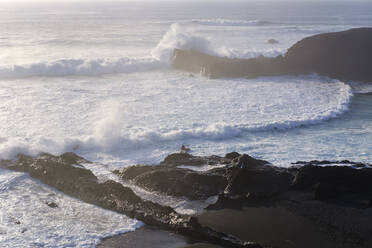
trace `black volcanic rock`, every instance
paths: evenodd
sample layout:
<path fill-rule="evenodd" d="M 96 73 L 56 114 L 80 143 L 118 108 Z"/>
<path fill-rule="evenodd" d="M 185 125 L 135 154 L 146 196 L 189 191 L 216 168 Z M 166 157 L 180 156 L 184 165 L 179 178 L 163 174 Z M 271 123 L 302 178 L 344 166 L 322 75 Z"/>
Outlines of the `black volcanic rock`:
<path fill-rule="evenodd" d="M 272 39 L 268 39 L 267 42 L 269 44 L 277 44 L 280 42 L 278 40 Z"/>
<path fill-rule="evenodd" d="M 372 62 L 372 28 L 358 28 L 342 32 L 328 33 L 308 37 L 298 42 L 289 49 L 285 56 L 285 58 L 292 73 L 295 74 L 302 73 L 300 74 L 316 73 L 341 80 L 350 81 L 372 81 L 372 72 L 371 68 Z"/>
<path fill-rule="evenodd" d="M 289 173 L 283 170 L 278 169 L 266 168 L 259 168 L 253 169 L 243 168 L 245 169 L 240 169 L 236 177 L 232 181 L 232 187 L 231 191 L 236 195 L 243 195 L 250 194 L 256 197 L 261 197 L 268 198 L 274 195 L 287 190 L 290 188 L 291 182 L 293 176 Z"/>
<path fill-rule="evenodd" d="M 223 193 L 227 186 L 229 194 L 238 195 L 244 195 L 248 194 L 260 197 L 269 197 L 289 189 L 294 176 L 283 169 L 272 166 L 266 161 L 257 159 L 245 154 L 241 155 L 237 153 L 226 154 L 225 158 L 215 156 L 201 157 L 193 156 L 189 154 L 176 153 L 168 156 L 160 165 L 154 166 L 132 166 L 115 172 L 124 180 L 131 180 L 131 182 L 150 191 L 154 191 L 178 197 L 185 196 L 192 200 L 203 199 Z M 192 165 L 223 164 L 229 162 L 226 167 L 220 167 L 212 169 L 208 171 L 194 171 L 189 169 L 177 168 L 176 165 Z"/>
<path fill-rule="evenodd" d="M 357 205 L 364 201 L 367 207 L 372 197 L 372 168 L 367 168 L 357 169 L 345 166 L 315 166 L 310 163 L 300 168 L 293 182 L 293 188 L 297 190 L 314 192 L 314 198 L 318 200 L 330 201 L 337 200 L 349 204 Z"/>
<path fill-rule="evenodd" d="M 51 208 L 56 208 L 59 206 L 54 202 L 48 201 L 47 203 L 46 201 L 46 205 Z"/>
<path fill-rule="evenodd" d="M 372 169 L 365 165 L 348 161 L 339 162 L 358 166 L 358 168 L 342 166 L 327 166 L 330 161 L 299 162 L 296 167 L 286 168 L 276 167 L 263 160 L 256 159 L 246 154 L 230 153 L 224 157 L 214 156 L 201 157 L 183 153 L 170 154 L 160 165 L 146 166 L 141 164 L 116 171 L 120 178 L 131 182 L 148 190 L 175 196 L 182 196 L 191 199 L 204 199 L 213 195 L 218 195 L 218 201 L 207 208 L 216 210 L 230 208 L 238 209 L 245 206 L 266 207 L 280 207 L 307 218 L 336 236 L 349 247 L 370 247 L 372 224 L 370 210 L 372 199 Z M 195 240 L 213 243 L 225 247 L 262 247 L 255 243 L 245 242 L 233 236 L 217 232 L 206 226 L 201 226 L 196 217 L 180 215 L 171 208 L 142 199 L 129 188 L 120 183 L 110 180 L 100 184 L 95 175 L 82 165 L 90 162 L 72 153 L 59 156 L 43 154 L 36 158 L 22 155 L 13 161 L 0 161 L 1 168 L 27 172 L 33 177 L 69 195 L 90 203 L 140 220 L 147 224 L 176 232 Z M 201 172 L 178 167 L 189 164 L 194 166 L 213 165 L 225 165 Z M 57 207 L 52 202 L 49 207 Z M 350 240 L 344 237 L 355 237 Z"/>
<path fill-rule="evenodd" d="M 235 59 L 212 56 L 196 51 L 192 51 L 175 49 L 172 61 L 173 68 L 199 73 L 210 78 L 229 77 L 247 77 L 249 78 L 263 76 L 294 75 L 318 73 L 320 75 L 347 81 L 353 81 L 372 82 L 372 28 L 357 28 L 340 32 L 320 34 L 305 38 L 292 46 L 284 56 L 280 56 L 273 58 L 260 57 L 251 59 Z"/>
<path fill-rule="evenodd" d="M 142 165 L 138 165 L 124 168 L 120 170 L 114 171 L 122 180 L 129 180 L 136 185 L 144 188 L 149 191 L 154 191 L 173 196 L 180 197 L 184 196 L 192 200 L 205 199 L 211 196 L 217 195 L 223 191 L 227 183 L 227 179 L 225 176 L 226 168 L 216 168 L 207 172 L 200 172 L 176 167 L 182 165 L 195 166 L 225 164 L 231 162 L 231 159 L 224 158 L 216 156 L 202 157 L 195 156 L 185 153 L 175 153 L 168 156 L 158 165 L 150 166 Z"/>
<path fill-rule="evenodd" d="M 284 62 L 284 58 L 280 56 L 275 58 L 267 58 L 262 56 L 257 58 L 249 59 L 233 59 L 225 57 L 224 58 L 205 54 L 197 51 L 174 49 L 174 53 L 172 59 L 172 64 L 173 68 L 187 71 L 195 73 L 199 73 L 203 76 L 211 78 L 230 77 L 245 77 L 252 78 L 262 76 L 271 76 L 280 75 L 287 70 Z"/>
<path fill-rule="evenodd" d="M 236 152 L 229 152 L 231 153 L 227 153 L 225 156 L 225 158 L 232 159 L 236 158 L 240 156 L 240 154 Z"/>
<path fill-rule="evenodd" d="M 180 197 L 185 196 L 191 200 L 205 199 L 218 194 L 222 192 L 227 183 L 226 178 L 218 174 L 198 172 L 177 168 L 164 168 L 162 169 L 156 169 L 138 176 L 134 180 L 135 184 L 151 191 L 157 191 L 169 195 Z"/>
<path fill-rule="evenodd" d="M 207 164 L 211 165 L 218 164 L 225 164 L 229 163 L 231 159 L 230 158 L 226 158 L 226 159 L 215 155 L 203 157 L 198 156 L 194 156 L 188 153 L 175 153 L 168 155 L 160 164 L 160 165 L 165 166 L 178 166 L 182 165 L 193 166 L 198 166 Z"/>
<path fill-rule="evenodd" d="M 12 170 L 29 173 L 31 177 L 35 178 L 46 184 L 55 188 L 63 192 L 68 195 L 75 197 L 85 202 L 99 206 L 103 208 L 118 212 L 139 220 L 149 225 L 156 226 L 165 229 L 174 231 L 196 240 L 209 242 L 227 247 L 247 247 L 258 248 L 262 246 L 248 242 L 244 242 L 233 236 L 217 232 L 210 228 L 201 226 L 194 217 L 180 215 L 170 207 L 164 206 L 148 201 L 143 200 L 130 189 L 117 182 L 110 180 L 103 183 L 99 183 L 95 175 L 89 170 L 80 165 L 79 161 L 84 163 L 89 162 L 71 152 L 60 156 L 55 156 L 48 154 L 43 154 L 36 158 L 24 155 L 19 155 L 16 161 L 0 161 L 1 167 Z M 56 207 L 53 203 L 49 207 Z"/>

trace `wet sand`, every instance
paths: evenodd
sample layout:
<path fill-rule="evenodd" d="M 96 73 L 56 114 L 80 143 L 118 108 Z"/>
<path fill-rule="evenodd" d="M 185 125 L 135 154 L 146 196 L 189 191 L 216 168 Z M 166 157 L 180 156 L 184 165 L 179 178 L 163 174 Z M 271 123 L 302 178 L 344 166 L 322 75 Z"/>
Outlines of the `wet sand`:
<path fill-rule="evenodd" d="M 335 248 L 337 247 L 327 234 L 323 232 L 315 224 L 304 218 L 293 214 L 284 208 L 276 207 L 251 207 L 240 210 L 227 209 L 206 211 L 197 217 L 202 225 L 208 226 L 222 232 L 228 233 L 236 236 L 245 241 L 253 241 L 263 245 L 269 245 L 274 247 L 287 248 L 295 248 L 299 247 L 304 248 Z M 144 248 L 148 247 L 155 248 L 218 248 L 218 246 L 207 244 L 198 243 L 192 244 L 183 236 L 154 228 L 150 227 L 144 227 L 132 232 L 106 239 L 97 247 L 102 248 Z"/>
<path fill-rule="evenodd" d="M 145 226 L 134 231 L 130 232 L 104 239 L 100 245 L 98 245 L 98 248 L 153 248 L 178 248 L 186 246 L 188 243 L 184 237 L 170 232 L 161 230 L 153 227 Z"/>
<path fill-rule="evenodd" d="M 104 239 L 101 244 L 98 245 L 98 248 L 221 248 L 221 247 L 209 244 L 201 243 L 193 243 L 193 244 L 184 237 L 180 235 L 170 232 L 154 228 L 154 227 L 145 226 L 132 232 L 130 232 Z"/>
<path fill-rule="evenodd" d="M 276 207 L 251 207 L 240 210 L 227 209 L 211 211 L 207 211 L 199 216 L 199 220 L 202 225 L 206 225 L 219 231 L 235 235 L 243 240 L 250 241 L 254 241 L 262 245 L 269 245 L 274 247 L 287 248 L 295 248 L 299 247 L 304 248 L 336 248 L 335 244 L 331 241 L 329 236 L 320 230 L 320 228 L 305 218 L 295 215 L 284 208 Z"/>

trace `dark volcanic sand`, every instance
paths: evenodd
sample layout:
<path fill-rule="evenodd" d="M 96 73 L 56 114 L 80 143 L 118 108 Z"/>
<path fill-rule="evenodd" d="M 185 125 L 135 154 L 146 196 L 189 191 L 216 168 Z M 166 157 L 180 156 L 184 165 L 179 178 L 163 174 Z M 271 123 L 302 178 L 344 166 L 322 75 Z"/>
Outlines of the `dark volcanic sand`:
<path fill-rule="evenodd" d="M 102 242 L 97 248 L 145 248 L 147 247 L 152 248 L 178 248 L 187 245 L 187 243 L 184 237 L 173 233 L 157 229 L 153 227 L 146 226 L 133 231 L 135 232 L 130 232 L 105 239 Z"/>
<path fill-rule="evenodd" d="M 241 210 L 226 209 L 220 210 L 211 210 L 203 212 L 198 218 L 202 225 L 206 225 L 220 231 L 234 235 L 242 239 L 282 248 L 295 248 L 299 247 L 304 248 L 336 248 L 335 244 L 331 241 L 329 237 L 310 221 L 302 217 L 293 214 L 284 208 L 268 207 L 246 207 Z M 102 243 L 98 248 L 144 248 L 148 247 L 155 248 L 218 248 L 217 246 L 199 243 L 193 244 L 187 244 L 187 240 L 182 236 L 148 227 L 144 227 L 132 232 L 106 239 Z"/>
<path fill-rule="evenodd" d="M 227 209 L 212 211 L 207 211 L 199 216 L 199 220 L 202 225 L 207 225 L 217 230 L 234 235 L 244 240 L 251 240 L 258 243 L 283 248 L 332 248 L 336 248 L 327 235 L 321 232 L 319 228 L 308 220 L 302 217 L 293 214 L 284 208 L 268 207 L 264 207 L 256 208 L 251 207 L 240 210 Z"/>
<path fill-rule="evenodd" d="M 214 245 L 199 243 L 192 244 L 188 244 L 188 242 L 183 236 L 152 227 L 146 226 L 130 232 L 104 239 L 100 245 L 98 245 L 98 248 L 221 248 Z"/>

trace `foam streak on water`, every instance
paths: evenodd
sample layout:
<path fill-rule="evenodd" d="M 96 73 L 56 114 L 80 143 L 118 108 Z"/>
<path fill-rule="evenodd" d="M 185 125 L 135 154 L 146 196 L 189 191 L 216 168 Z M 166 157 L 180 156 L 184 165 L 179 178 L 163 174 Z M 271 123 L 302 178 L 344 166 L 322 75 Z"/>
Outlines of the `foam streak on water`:
<path fill-rule="evenodd" d="M 251 134 L 273 130 L 285 130 L 307 125 L 313 125 L 336 117 L 347 111 L 352 94 L 351 87 L 341 82 L 315 76 L 298 78 L 293 77 L 263 78 L 251 80 L 211 80 L 185 77 L 176 73 L 164 80 L 164 73 L 137 75 L 126 82 L 120 82 L 120 76 L 95 79 L 96 83 L 79 83 L 75 80 L 61 84 L 60 79 L 48 80 L 45 88 L 39 86 L 35 88 L 27 82 L 17 84 L 19 94 L 17 99 L 8 98 L 2 109 L 4 114 L 9 113 L 7 121 L 13 124 L 14 128 L 10 130 L 3 126 L 2 133 L 14 138 L 3 138 L 0 144 L 1 156 L 5 158 L 10 157 L 21 151 L 34 153 L 40 151 L 59 153 L 66 151 L 75 151 L 85 154 L 101 152 L 130 151 L 134 149 L 153 149 L 157 146 L 173 142 L 204 141 L 225 142 Z M 33 109 L 33 112 L 16 115 L 11 115 L 18 108 Z M 16 88 L 7 86 L 4 96 Z M 66 98 L 78 105 L 65 105 Z M 79 91 L 88 92 L 87 96 L 82 99 Z M 24 130 L 25 120 L 30 128 Z M 153 76 L 151 80 L 146 79 L 149 75 Z M 44 106 L 38 111 L 37 106 Z M 215 111 L 211 112 L 211 105 Z M 38 102 L 35 107 L 35 98 Z M 157 104 L 153 105 L 156 98 Z M 151 115 L 151 121 L 147 120 Z"/>
<path fill-rule="evenodd" d="M 84 203 L 63 194 L 30 178 L 26 175 L 22 173 L 12 172 L 4 170 L 0 170 L 0 241 L 1 247 L 92 247 L 99 243 L 102 238 L 105 237 L 134 230 L 142 225 L 140 221 L 132 220 L 125 216 Z M 47 205 L 46 202 L 53 202 L 57 204 L 58 208 L 52 208 Z"/>

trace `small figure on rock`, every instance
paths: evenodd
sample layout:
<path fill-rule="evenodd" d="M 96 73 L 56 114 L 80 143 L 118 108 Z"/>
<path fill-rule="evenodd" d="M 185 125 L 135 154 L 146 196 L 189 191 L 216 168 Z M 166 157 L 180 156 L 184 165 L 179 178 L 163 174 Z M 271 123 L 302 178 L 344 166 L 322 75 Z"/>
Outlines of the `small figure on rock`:
<path fill-rule="evenodd" d="M 186 147 L 182 144 L 181 148 L 180 149 L 180 153 L 186 153 L 190 152 L 191 149 L 187 147 Z"/>

